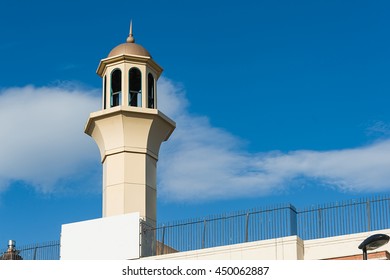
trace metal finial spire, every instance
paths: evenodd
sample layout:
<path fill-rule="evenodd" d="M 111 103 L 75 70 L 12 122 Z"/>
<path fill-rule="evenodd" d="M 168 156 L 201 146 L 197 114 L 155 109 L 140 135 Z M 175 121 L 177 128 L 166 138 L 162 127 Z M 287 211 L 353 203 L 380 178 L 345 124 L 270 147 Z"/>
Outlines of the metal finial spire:
<path fill-rule="evenodd" d="M 129 35 L 126 41 L 128 43 L 134 43 L 135 41 L 134 36 L 133 38 L 132 23 L 132 19 L 130 22 L 130 28 Z"/>

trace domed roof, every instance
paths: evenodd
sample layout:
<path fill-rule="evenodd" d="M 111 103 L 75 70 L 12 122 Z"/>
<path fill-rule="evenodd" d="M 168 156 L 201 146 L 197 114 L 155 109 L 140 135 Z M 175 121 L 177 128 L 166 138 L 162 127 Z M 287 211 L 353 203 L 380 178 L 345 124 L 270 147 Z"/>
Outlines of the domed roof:
<path fill-rule="evenodd" d="M 124 43 L 117 46 L 113 49 L 111 51 L 108 56 L 109 57 L 125 54 L 126 55 L 131 55 L 144 56 L 151 57 L 150 53 L 143 47 L 141 45 L 133 43 Z"/>
<path fill-rule="evenodd" d="M 135 43 L 135 40 L 132 33 L 132 21 L 130 24 L 130 30 L 129 35 L 126 41 L 126 43 L 121 44 L 117 46 L 113 49 L 111 51 L 108 55 L 108 57 L 111 57 L 119 55 L 133 55 L 151 57 L 150 53 L 143 47 L 140 45 Z"/>

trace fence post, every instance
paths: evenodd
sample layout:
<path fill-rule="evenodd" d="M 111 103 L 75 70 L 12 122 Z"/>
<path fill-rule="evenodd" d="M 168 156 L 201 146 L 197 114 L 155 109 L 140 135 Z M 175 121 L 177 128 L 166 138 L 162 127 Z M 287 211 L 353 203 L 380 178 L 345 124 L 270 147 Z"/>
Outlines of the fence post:
<path fill-rule="evenodd" d="M 367 231 L 371 231 L 371 213 L 370 200 L 367 200 L 366 205 L 367 221 Z"/>
<path fill-rule="evenodd" d="M 203 235 L 202 238 L 202 249 L 206 248 L 205 247 L 206 230 L 206 225 L 207 223 L 205 219 L 204 221 Z"/>
<path fill-rule="evenodd" d="M 34 249 L 33 260 L 36 260 L 37 252 L 38 247 L 36 246 Z"/>
<path fill-rule="evenodd" d="M 249 218 L 250 214 L 248 211 L 246 215 L 245 231 L 245 242 L 248 242 L 249 228 Z"/>
<path fill-rule="evenodd" d="M 298 235 L 298 227 L 297 214 L 298 214 L 296 209 L 294 205 L 289 204 L 290 222 L 290 236 L 293 236 Z"/>
<path fill-rule="evenodd" d="M 165 240 L 165 227 L 166 229 L 165 225 L 163 225 L 162 240 L 161 242 L 160 255 L 163 255 L 164 254 Z"/>
<path fill-rule="evenodd" d="M 318 237 L 321 238 L 323 237 L 322 231 L 323 233 L 322 217 L 322 210 L 320 207 L 318 210 Z"/>

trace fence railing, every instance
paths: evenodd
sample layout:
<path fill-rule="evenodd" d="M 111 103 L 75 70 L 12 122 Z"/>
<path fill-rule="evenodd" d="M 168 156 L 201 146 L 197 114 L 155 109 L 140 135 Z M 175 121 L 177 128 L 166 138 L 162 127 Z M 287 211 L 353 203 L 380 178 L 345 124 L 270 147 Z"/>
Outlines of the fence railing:
<path fill-rule="evenodd" d="M 297 212 L 294 206 L 287 204 L 273 208 L 267 208 L 249 211 L 242 211 L 234 213 L 214 216 L 201 219 L 197 219 L 164 225 L 153 229 L 147 229 L 143 231 L 144 235 L 155 236 L 155 242 L 152 246 L 157 255 L 175 251 L 186 251 L 214 247 L 264 239 L 268 239 L 292 235 L 296 235 L 297 231 Z"/>
<path fill-rule="evenodd" d="M 298 236 L 304 240 L 314 239 L 370 231 L 390 228 L 390 196 L 383 196 L 369 199 L 360 199 L 342 202 L 338 202 L 324 205 L 320 207 L 312 207 L 303 209 L 298 212 Z"/>
<path fill-rule="evenodd" d="M 285 204 L 274 207 L 265 207 L 251 210 L 219 215 L 160 225 L 156 228 L 151 228 L 141 224 L 141 256 L 166 254 L 181 251 L 187 251 L 213 247 L 296 235 L 305 240 L 321 238 L 390 228 L 390 195 L 373 198 L 367 198 L 321 205 L 298 209 L 290 204 Z M 58 260 L 60 256 L 60 241 L 17 247 L 20 256 L 25 260 Z M 6 253 L 6 248 L 0 251 L 0 255 Z"/>
<path fill-rule="evenodd" d="M 390 195 L 368 199 L 361 199 L 314 206 L 302 209 L 298 209 L 290 204 L 280 205 L 276 207 L 268 207 L 233 213 L 161 225 L 156 228 L 143 230 L 143 234 L 154 237 L 154 244 L 144 244 L 153 247 L 152 251 L 158 255 L 180 251 L 188 251 L 226 245 L 297 235 L 304 240 L 314 239 L 362 232 L 390 228 Z"/>
<path fill-rule="evenodd" d="M 42 243 L 36 244 L 28 245 L 17 247 L 15 254 L 19 256 L 24 260 L 60 260 L 60 241 L 53 241 L 51 242 Z M 8 250 L 6 249 L 0 251 L 0 255 L 4 256 Z M 21 258 L 16 258 L 19 259 Z"/>

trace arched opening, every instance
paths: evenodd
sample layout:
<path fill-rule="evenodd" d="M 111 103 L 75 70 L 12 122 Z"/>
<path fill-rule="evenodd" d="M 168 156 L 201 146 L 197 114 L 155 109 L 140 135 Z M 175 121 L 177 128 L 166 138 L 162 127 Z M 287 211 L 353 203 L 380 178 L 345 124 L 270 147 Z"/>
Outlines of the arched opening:
<path fill-rule="evenodd" d="M 121 105 L 121 98 L 122 84 L 121 70 L 119 69 L 115 69 L 111 74 L 111 107 L 113 107 Z"/>
<path fill-rule="evenodd" d="M 141 71 L 137 68 L 134 67 L 129 70 L 129 105 L 132 106 L 137 107 L 141 107 L 142 105 L 142 88 L 141 75 Z"/>
<path fill-rule="evenodd" d="M 155 99 L 154 78 L 152 74 L 150 72 L 148 75 L 148 108 L 155 108 Z"/>

